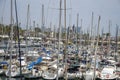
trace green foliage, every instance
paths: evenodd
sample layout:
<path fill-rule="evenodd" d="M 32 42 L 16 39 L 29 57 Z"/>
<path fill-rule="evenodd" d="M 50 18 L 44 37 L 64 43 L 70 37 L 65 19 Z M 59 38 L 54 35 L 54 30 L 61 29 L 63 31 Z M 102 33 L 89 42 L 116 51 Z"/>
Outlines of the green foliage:
<path fill-rule="evenodd" d="M 41 32 L 41 29 L 37 27 L 34 29 L 36 33 Z"/>
<path fill-rule="evenodd" d="M 0 35 L 6 35 L 10 36 L 11 30 L 11 25 L 6 25 L 0 24 Z M 17 26 L 13 26 L 13 39 L 16 40 L 17 38 L 18 33 Z M 23 28 L 18 27 L 20 35 L 23 35 L 24 34 L 24 30 L 21 29 Z"/>

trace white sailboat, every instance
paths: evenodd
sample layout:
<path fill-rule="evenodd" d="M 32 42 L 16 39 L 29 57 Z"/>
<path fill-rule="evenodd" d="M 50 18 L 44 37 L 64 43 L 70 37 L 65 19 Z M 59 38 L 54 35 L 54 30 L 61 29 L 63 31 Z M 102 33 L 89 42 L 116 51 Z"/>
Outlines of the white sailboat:
<path fill-rule="evenodd" d="M 47 71 L 46 69 L 42 74 L 42 76 L 45 80 L 46 79 L 50 80 L 53 79 L 51 80 L 56 79 L 57 76 L 56 71 L 57 73 L 57 69 L 54 67 L 49 67 Z"/>
<path fill-rule="evenodd" d="M 11 68 L 9 68 L 8 69 L 5 73 L 5 74 L 8 78 L 9 76 L 14 77 L 18 77 L 22 75 L 26 75 L 30 73 L 31 72 L 27 69 L 26 65 L 27 67 L 27 64 L 25 60 L 25 57 L 22 57 L 17 60 L 14 59 L 13 61 L 12 59 Z M 21 61 L 21 68 L 22 74 L 20 74 L 20 59 Z M 10 75 L 10 70 L 11 69 L 11 73 Z M 10 67 L 10 66 L 9 65 L 9 67 Z"/>
<path fill-rule="evenodd" d="M 16 65 L 12 64 L 14 65 L 11 65 L 11 71 L 9 68 L 5 73 L 5 74 L 7 77 L 11 77 L 9 76 L 14 77 L 18 76 L 19 69 L 18 69 Z"/>
<path fill-rule="evenodd" d="M 4 61 L 0 62 L 0 75 L 3 75 L 4 73 L 8 68 L 8 62 Z"/>
<path fill-rule="evenodd" d="M 112 65 L 104 67 L 102 71 L 98 74 L 98 78 L 101 78 L 99 79 L 104 80 L 105 79 L 106 80 L 117 79 L 118 77 L 118 75 L 116 73 L 116 67 L 114 66 L 110 66 Z"/>
<path fill-rule="evenodd" d="M 82 74 L 79 70 L 79 68 L 68 68 L 67 71 L 67 79 L 68 79 L 81 78 L 82 76 Z"/>
<path fill-rule="evenodd" d="M 42 76 L 44 79 L 53 80 L 53 79 L 56 79 L 57 77 L 60 78 L 63 77 L 64 74 L 65 68 L 63 65 L 60 65 L 58 66 L 59 68 L 57 69 L 57 64 L 54 64 L 55 65 L 49 66 L 47 70 L 44 71 L 42 74 Z M 58 71 L 57 70 L 58 70 Z M 57 73 L 58 72 L 58 73 Z"/>
<path fill-rule="evenodd" d="M 85 80 L 93 80 L 94 78 L 94 68 L 91 67 L 90 69 L 86 71 L 84 75 L 85 75 Z M 96 72 L 95 70 L 96 76 L 95 76 L 96 78 L 99 72 L 97 69 Z"/>

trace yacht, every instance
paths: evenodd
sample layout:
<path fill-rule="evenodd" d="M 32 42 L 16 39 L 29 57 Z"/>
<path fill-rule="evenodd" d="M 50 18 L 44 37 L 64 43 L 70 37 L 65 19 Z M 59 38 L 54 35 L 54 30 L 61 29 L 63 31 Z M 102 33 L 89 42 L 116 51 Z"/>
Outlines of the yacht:
<path fill-rule="evenodd" d="M 54 64 L 55 65 L 49 66 L 48 69 L 44 71 L 44 72 L 42 73 L 42 76 L 44 79 L 47 79 L 47 80 L 53 80 L 53 79 L 56 79 L 57 77 L 60 78 L 63 77 L 65 69 L 64 65 L 61 64 L 60 63 L 57 70 L 57 64 Z M 58 72 L 58 75 L 57 75 L 57 72 Z M 57 71 L 58 70 L 58 71 Z"/>
<path fill-rule="evenodd" d="M 8 62 L 4 61 L 3 61 L 1 62 L 0 63 L 0 75 L 3 75 L 6 70 L 7 70 L 9 65 Z"/>
<path fill-rule="evenodd" d="M 118 77 L 118 75 L 116 73 L 116 67 L 114 65 L 110 65 L 105 67 L 104 67 L 100 73 L 98 74 L 98 78 L 100 78 L 102 80 L 107 79 L 105 80 L 117 79 Z"/>

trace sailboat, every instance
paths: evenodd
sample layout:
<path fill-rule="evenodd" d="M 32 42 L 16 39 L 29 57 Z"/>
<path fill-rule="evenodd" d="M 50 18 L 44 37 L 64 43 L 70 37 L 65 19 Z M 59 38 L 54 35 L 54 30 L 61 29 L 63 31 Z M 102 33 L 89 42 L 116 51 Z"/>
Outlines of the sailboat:
<path fill-rule="evenodd" d="M 109 65 L 105 67 L 104 66 L 103 70 L 99 73 L 98 78 L 103 80 L 104 79 L 110 80 L 113 79 L 117 79 L 118 77 L 118 75 L 116 73 L 116 67 L 112 65 Z"/>
<path fill-rule="evenodd" d="M 12 43 L 13 39 L 13 22 L 12 17 L 13 19 L 13 12 L 12 14 L 13 8 L 13 1 L 11 0 L 10 6 L 11 12 L 10 18 L 11 20 L 10 21 L 11 25 L 11 29 L 10 42 L 11 43 L 10 46 L 10 52 L 11 50 L 10 55 L 10 59 L 9 64 L 10 64 L 8 69 L 5 73 L 5 75 L 9 77 L 11 79 L 12 76 L 16 75 L 17 71 L 16 73 L 17 69 L 16 71 L 17 67 L 18 66 L 12 65 L 12 51 L 13 47 Z M 13 72 L 13 73 L 12 74 L 12 72 Z"/>
<path fill-rule="evenodd" d="M 10 76 L 13 77 L 20 77 L 22 75 L 22 76 L 25 75 L 30 74 L 30 72 L 27 67 L 27 64 L 25 60 L 25 57 L 21 57 L 21 58 L 16 59 L 18 60 L 13 59 L 12 61 L 13 63 L 11 65 L 11 76 L 10 73 L 10 67 L 5 73 L 5 74 L 8 78 Z M 21 69 L 22 73 L 21 75 L 20 72 L 20 59 L 21 61 Z"/>
<path fill-rule="evenodd" d="M 84 77 L 85 75 L 85 80 L 93 80 L 94 78 L 93 74 L 94 76 L 94 68 L 92 66 L 90 69 L 85 72 Z M 99 72 L 97 69 L 95 72 L 96 74 L 96 78 Z"/>
<path fill-rule="evenodd" d="M 9 65 L 8 63 L 9 62 L 3 61 L 1 62 L 0 63 L 0 75 L 3 75 L 6 71 L 7 70 Z"/>
<path fill-rule="evenodd" d="M 18 32 L 17 34 L 18 40 L 18 50 L 19 48 L 18 52 L 19 50 L 19 55 L 18 59 L 12 59 L 12 52 L 13 44 L 12 46 L 13 36 L 13 31 L 12 18 L 12 2 L 13 4 L 12 0 L 11 1 L 11 29 L 12 27 L 11 32 L 11 36 L 10 34 L 11 40 L 11 47 L 10 60 L 9 65 L 10 63 L 9 68 L 5 73 L 7 77 L 9 77 L 10 80 L 11 80 L 11 77 L 18 77 L 18 75 L 21 79 L 22 80 L 22 75 L 24 74 L 28 74 L 29 73 L 26 67 L 26 64 L 25 57 L 21 57 L 20 46 L 19 32 L 18 23 L 17 9 L 17 5 L 16 0 L 15 1 L 15 6 L 16 16 L 16 20 L 17 26 L 16 24 Z"/>
<path fill-rule="evenodd" d="M 30 63 L 27 67 L 27 68 L 31 73 L 27 75 L 23 76 L 26 78 L 32 78 L 30 79 L 40 78 L 42 74 L 43 71 L 41 69 L 39 65 L 42 61 L 42 57 L 40 57 L 35 61 Z"/>
<path fill-rule="evenodd" d="M 11 65 L 11 71 L 8 69 L 5 73 L 5 74 L 8 78 L 9 76 L 14 77 L 19 76 L 17 75 L 18 73 L 18 69 L 16 65 Z"/>
<path fill-rule="evenodd" d="M 42 76 L 43 80 L 44 79 L 52 80 L 58 78 L 56 77 L 60 78 L 63 77 L 65 69 L 65 66 L 61 64 L 60 63 L 58 67 L 59 67 L 57 70 L 57 64 L 55 64 L 50 66 L 49 66 L 47 70 L 43 71 Z M 58 70 L 58 74 L 57 72 Z"/>

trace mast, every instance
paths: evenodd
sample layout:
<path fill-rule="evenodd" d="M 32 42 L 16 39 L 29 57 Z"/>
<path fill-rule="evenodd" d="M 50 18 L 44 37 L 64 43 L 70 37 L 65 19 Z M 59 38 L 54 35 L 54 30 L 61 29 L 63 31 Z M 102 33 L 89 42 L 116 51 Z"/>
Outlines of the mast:
<path fill-rule="evenodd" d="M 81 18 L 81 23 L 80 34 L 80 44 L 82 47 L 82 20 Z"/>
<path fill-rule="evenodd" d="M 42 3 L 42 31 L 44 35 L 45 25 L 44 27 L 45 23 L 44 20 L 45 22 L 44 17 L 44 5 Z"/>
<path fill-rule="evenodd" d="M 1 35 L 2 33 L 2 38 L 1 39 L 4 44 L 4 37 L 5 33 L 4 35 L 4 28 L 5 30 L 3 23 L 3 15 L 1 18 L 1 26 L 0 27 L 2 27 L 2 31 Z"/>
<path fill-rule="evenodd" d="M 118 34 L 118 31 L 119 27 L 116 23 L 116 39 L 115 46 L 116 44 L 115 49 L 115 61 L 117 61 L 117 57 L 118 45 L 118 36 L 117 38 Z"/>
<path fill-rule="evenodd" d="M 51 34 L 52 30 L 52 22 L 50 22 L 50 29 L 49 34 Z M 50 35 L 49 38 L 52 38 L 52 35 Z"/>
<path fill-rule="evenodd" d="M 26 32 L 26 39 L 25 37 L 26 41 L 26 47 L 25 52 L 27 55 L 27 52 L 28 50 L 27 51 L 28 47 L 27 49 L 28 45 L 28 39 L 27 41 L 28 33 L 29 33 L 28 29 L 29 17 L 29 11 L 30 5 L 28 3 L 27 14 L 27 19 Z"/>
<path fill-rule="evenodd" d="M 92 41 L 93 37 L 92 39 L 93 35 L 93 23 L 94 13 L 92 11 L 92 15 L 91 24 L 91 47 L 93 42 Z"/>
<path fill-rule="evenodd" d="M 71 24 L 71 15 L 69 15 L 69 26 L 68 31 L 67 34 L 68 32 L 67 38 L 69 43 L 70 34 Z"/>
<path fill-rule="evenodd" d="M 33 21 L 33 26 L 34 32 L 33 30 L 34 34 L 33 36 L 36 37 L 35 26 L 35 21 Z"/>
<path fill-rule="evenodd" d="M 16 0 L 15 1 L 15 11 L 16 17 L 17 29 L 17 33 L 18 43 L 18 47 L 19 51 L 18 49 L 19 53 L 20 63 L 20 80 L 22 80 L 22 76 L 21 63 L 21 56 L 20 45 L 20 41 L 19 32 L 19 28 L 18 24 L 19 26 L 18 22 L 18 18 L 17 9 L 17 5 Z"/>
<path fill-rule="evenodd" d="M 33 40 L 35 39 L 36 35 L 35 26 L 35 21 L 33 21 L 33 27 L 34 31 L 33 29 L 34 35 L 33 34 L 34 39 Z M 35 46 L 34 41 L 33 42 L 33 46 L 35 49 Z"/>
<path fill-rule="evenodd" d="M 92 80 L 95 80 L 96 72 L 96 63 L 97 55 L 97 51 L 99 39 L 99 29 L 100 21 L 101 17 L 99 16 L 98 22 L 97 35 L 97 41 L 95 51 L 95 57 L 94 70 L 94 78 L 93 76 L 94 79 Z"/>
<path fill-rule="evenodd" d="M 55 29 L 56 31 L 55 26 L 54 24 L 54 38 L 53 36 L 54 40 L 54 50 L 56 47 L 56 43 L 55 45 L 56 39 L 56 34 Z"/>
<path fill-rule="evenodd" d="M 71 25 L 71 14 L 69 14 L 69 28 Z"/>
<path fill-rule="evenodd" d="M 96 36 L 97 31 L 96 27 L 97 29 L 97 25 L 94 26 L 94 31 L 93 40 L 93 44 L 92 48 L 95 49 L 95 46 L 96 38 L 97 34 Z"/>
<path fill-rule="evenodd" d="M 62 8 L 61 10 L 62 6 L 62 0 L 60 0 L 60 6 L 59 19 L 59 26 L 58 33 L 59 31 L 58 44 L 58 49 L 57 62 L 57 79 L 55 80 L 58 80 L 58 76 L 59 72 L 58 74 L 59 64 L 59 57 L 60 47 L 60 43 L 61 39 L 60 41 L 61 35 L 61 20 Z"/>
<path fill-rule="evenodd" d="M 108 51 L 110 51 L 110 38 L 111 34 L 110 33 L 110 29 L 111 21 L 109 19 L 109 33 L 108 37 L 109 35 L 108 47 Z M 108 55 L 109 55 L 109 54 L 108 53 Z"/>
<path fill-rule="evenodd" d="M 3 15 L 1 18 L 1 23 L 2 31 L 2 35 L 4 35 L 4 30 L 3 19 Z"/>
<path fill-rule="evenodd" d="M 67 80 L 67 57 L 68 59 L 67 50 L 67 42 L 68 44 L 67 34 L 66 21 L 66 0 L 64 0 L 64 21 L 65 33 L 65 49 L 64 53 L 65 57 L 65 80 Z"/>
<path fill-rule="evenodd" d="M 104 32 L 104 28 L 102 28 L 102 44 L 101 42 L 102 49 L 103 51 L 103 42 Z"/>
<path fill-rule="evenodd" d="M 13 3 L 13 0 L 11 0 L 10 7 L 11 12 L 10 17 L 10 26 L 11 26 L 10 39 L 11 43 L 10 44 L 11 48 L 10 46 L 10 70 L 9 68 L 10 72 L 9 80 L 11 80 L 11 71 L 12 59 L 12 51 L 13 47 L 12 43 L 13 39 L 13 24 L 12 20 L 13 14 L 13 5 L 12 7 Z"/>
<path fill-rule="evenodd" d="M 76 42 L 77 50 L 78 52 L 78 26 L 79 22 L 78 24 L 79 20 L 79 14 L 77 14 L 77 38 Z"/>

